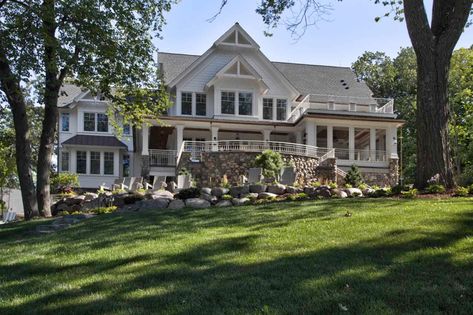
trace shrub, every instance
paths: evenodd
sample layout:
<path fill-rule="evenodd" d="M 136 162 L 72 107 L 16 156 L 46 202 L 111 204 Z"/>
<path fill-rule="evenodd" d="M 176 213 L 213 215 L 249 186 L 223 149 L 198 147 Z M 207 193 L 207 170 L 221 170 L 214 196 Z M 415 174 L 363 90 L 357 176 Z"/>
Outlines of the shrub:
<path fill-rule="evenodd" d="M 460 186 L 456 188 L 455 192 L 455 196 L 464 197 L 468 195 L 469 193 L 469 189 L 466 187 L 465 187 Z"/>
<path fill-rule="evenodd" d="M 468 188 L 468 190 L 469 194 L 473 194 L 473 184 L 471 184 Z"/>
<path fill-rule="evenodd" d="M 353 188 L 353 185 L 349 183 L 345 183 L 347 184 L 344 184 L 344 188 Z"/>
<path fill-rule="evenodd" d="M 318 181 L 314 182 L 312 182 L 309 184 L 313 187 L 320 187 L 322 184 Z"/>
<path fill-rule="evenodd" d="M 391 195 L 392 193 L 390 188 L 381 188 L 376 190 L 375 190 L 374 194 L 371 196 L 376 197 L 386 197 Z"/>
<path fill-rule="evenodd" d="M 231 186 L 229 182 L 226 174 L 224 174 L 221 181 L 221 186 L 224 188 L 230 188 Z"/>
<path fill-rule="evenodd" d="M 426 192 L 430 193 L 431 194 L 435 194 L 444 193 L 446 191 L 445 187 L 441 184 L 431 184 L 426 188 Z"/>
<path fill-rule="evenodd" d="M 51 183 L 52 191 L 55 193 L 71 193 L 74 187 L 79 187 L 79 184 L 78 175 L 76 174 L 66 172 L 62 172 L 60 173 L 54 173 L 51 177 Z"/>
<path fill-rule="evenodd" d="M 255 158 L 255 166 L 263 168 L 263 175 L 267 178 L 277 178 L 280 171 L 284 164 L 284 162 L 280 153 L 269 150 L 265 150 Z"/>
<path fill-rule="evenodd" d="M 178 199 L 183 199 L 181 200 L 192 198 L 198 198 L 200 195 L 200 189 L 193 187 L 192 188 L 182 189 L 175 197 Z"/>
<path fill-rule="evenodd" d="M 352 187 L 357 187 L 362 184 L 364 183 L 364 181 L 359 169 L 356 165 L 352 165 L 345 178 L 345 182 L 348 184 L 352 185 Z"/>
<path fill-rule="evenodd" d="M 231 195 L 227 194 L 224 195 L 220 198 L 223 200 L 230 200 L 230 202 L 233 198 Z"/>
<path fill-rule="evenodd" d="M 413 188 L 406 191 L 403 190 L 401 191 L 400 192 L 402 198 L 412 199 L 416 198 L 418 191 L 417 189 Z"/>
<path fill-rule="evenodd" d="M 116 189 L 112 191 L 113 196 L 114 195 L 123 194 L 127 192 L 125 189 Z"/>
<path fill-rule="evenodd" d="M 406 192 L 412 189 L 410 188 L 413 188 L 408 185 L 397 185 L 393 187 L 392 188 L 391 190 L 393 194 L 398 195 L 403 193 L 401 192 Z"/>
<path fill-rule="evenodd" d="M 338 188 L 338 184 L 335 182 L 329 182 L 328 185 L 330 189 L 334 189 Z"/>
<path fill-rule="evenodd" d="M 97 214 L 106 214 L 115 212 L 117 209 L 117 207 L 116 206 L 113 206 L 109 207 L 100 207 L 90 210 L 90 212 Z"/>
<path fill-rule="evenodd" d="M 368 184 L 362 183 L 357 187 L 361 190 L 364 190 L 368 188 L 370 186 L 366 185 Z"/>
<path fill-rule="evenodd" d="M 292 194 L 287 196 L 287 199 L 291 201 L 294 201 L 305 200 L 309 199 L 309 196 L 305 193 L 300 193 L 296 194 Z"/>

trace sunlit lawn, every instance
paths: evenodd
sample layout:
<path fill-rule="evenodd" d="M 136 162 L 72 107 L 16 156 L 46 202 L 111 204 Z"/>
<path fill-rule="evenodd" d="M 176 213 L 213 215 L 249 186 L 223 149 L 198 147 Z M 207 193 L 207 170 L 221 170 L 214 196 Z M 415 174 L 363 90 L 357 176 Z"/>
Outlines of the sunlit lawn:
<path fill-rule="evenodd" d="M 34 226 L 44 222 L 29 222 L 0 227 L 0 314 L 149 314 L 153 313 L 172 314 L 334 314 L 413 314 L 473 314 L 473 198 L 438 200 L 404 200 L 384 199 L 307 201 L 221 209 L 165 211 L 104 215 L 83 222 L 53 235 L 35 235 Z M 345 216 L 348 210 L 353 216 Z"/>

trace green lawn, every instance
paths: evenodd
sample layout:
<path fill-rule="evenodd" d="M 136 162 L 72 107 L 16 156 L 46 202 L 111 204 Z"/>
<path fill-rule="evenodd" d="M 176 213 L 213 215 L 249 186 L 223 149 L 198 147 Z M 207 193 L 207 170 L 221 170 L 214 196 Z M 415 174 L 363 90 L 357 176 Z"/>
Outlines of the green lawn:
<path fill-rule="evenodd" d="M 29 222 L 0 227 L 0 314 L 72 314 L 148 314 L 152 313 L 175 314 L 393 314 L 409 313 L 414 314 L 473 314 L 473 198 L 436 200 L 352 199 L 284 203 L 221 209 L 165 211 L 105 215 L 85 221 L 53 235 L 39 236 L 32 233 L 34 226 L 45 222 Z M 351 217 L 344 216 L 348 210 L 352 213 Z"/>

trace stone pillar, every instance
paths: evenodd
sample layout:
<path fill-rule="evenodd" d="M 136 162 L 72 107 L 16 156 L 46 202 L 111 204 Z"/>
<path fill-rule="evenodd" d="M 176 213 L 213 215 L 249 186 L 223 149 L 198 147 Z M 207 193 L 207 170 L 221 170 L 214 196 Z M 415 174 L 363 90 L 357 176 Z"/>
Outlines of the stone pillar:
<path fill-rule="evenodd" d="M 390 185 L 393 186 L 397 185 L 399 182 L 399 159 L 397 158 L 390 158 L 389 161 L 389 177 Z"/>
<path fill-rule="evenodd" d="M 149 156 L 149 128 L 148 124 L 143 124 L 142 129 L 142 150 L 141 155 L 144 156 Z"/>
<path fill-rule="evenodd" d="M 355 128 L 353 127 L 349 127 L 349 160 L 355 160 Z"/>
<path fill-rule="evenodd" d="M 333 147 L 333 126 L 329 125 L 327 127 L 327 147 L 330 149 L 334 148 Z"/>
<path fill-rule="evenodd" d="M 214 152 L 217 152 L 218 150 L 218 142 L 217 144 L 218 139 L 218 135 L 219 127 L 212 126 L 211 129 L 211 136 L 212 146 L 211 150 Z"/>
<path fill-rule="evenodd" d="M 372 161 L 376 161 L 376 128 L 370 128 L 370 160 Z"/>
<path fill-rule="evenodd" d="M 184 126 L 182 125 L 177 125 L 175 126 L 176 130 L 176 138 L 177 136 L 176 143 L 176 150 L 178 151 L 181 149 L 183 141 L 183 136 Z"/>

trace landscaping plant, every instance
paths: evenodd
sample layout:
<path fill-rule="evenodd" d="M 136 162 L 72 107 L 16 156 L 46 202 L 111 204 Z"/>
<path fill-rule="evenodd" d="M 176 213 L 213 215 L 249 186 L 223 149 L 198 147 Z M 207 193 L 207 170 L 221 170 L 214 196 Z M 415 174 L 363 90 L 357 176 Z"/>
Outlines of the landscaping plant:
<path fill-rule="evenodd" d="M 345 182 L 353 187 L 357 187 L 362 184 L 364 183 L 363 177 L 362 176 L 359 170 L 358 166 L 354 165 L 353 164 L 345 177 Z"/>
<path fill-rule="evenodd" d="M 263 168 L 263 175 L 267 178 L 272 178 L 276 179 L 281 169 L 284 165 L 284 162 L 280 153 L 269 150 L 265 150 L 260 154 L 256 156 L 255 162 L 255 166 Z"/>

